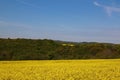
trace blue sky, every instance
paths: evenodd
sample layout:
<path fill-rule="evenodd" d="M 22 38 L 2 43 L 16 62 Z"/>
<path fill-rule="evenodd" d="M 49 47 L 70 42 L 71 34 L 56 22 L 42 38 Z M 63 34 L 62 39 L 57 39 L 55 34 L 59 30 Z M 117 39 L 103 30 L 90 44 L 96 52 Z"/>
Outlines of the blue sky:
<path fill-rule="evenodd" d="M 74 41 L 81 42 L 85 41 L 90 42 L 105 42 L 116 43 L 120 43 L 120 0 L 0 0 L 0 37 L 3 38 L 27 38 L 44 39 L 44 38 L 57 40 L 70 41 Z"/>

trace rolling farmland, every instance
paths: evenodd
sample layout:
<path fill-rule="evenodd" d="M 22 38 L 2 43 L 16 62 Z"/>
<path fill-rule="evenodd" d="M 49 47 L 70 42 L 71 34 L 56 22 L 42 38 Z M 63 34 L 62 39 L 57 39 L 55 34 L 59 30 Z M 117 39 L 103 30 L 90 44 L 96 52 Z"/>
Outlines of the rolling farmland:
<path fill-rule="evenodd" d="M 41 60 L 39 61 L 35 60 L 31 61 L 33 60 L 23 61 L 1 61 L 0 64 L 0 80 L 120 80 L 120 59 L 101 59 L 97 59 L 95 60 Z"/>

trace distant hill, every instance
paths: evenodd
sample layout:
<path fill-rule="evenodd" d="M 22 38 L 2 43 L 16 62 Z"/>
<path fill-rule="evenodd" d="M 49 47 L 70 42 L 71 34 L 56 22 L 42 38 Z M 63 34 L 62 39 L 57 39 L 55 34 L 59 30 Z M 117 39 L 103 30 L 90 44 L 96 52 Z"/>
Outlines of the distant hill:
<path fill-rule="evenodd" d="M 120 44 L 103 43 L 93 42 L 79 42 L 81 43 L 75 42 L 57 41 L 53 40 L 43 39 L 13 39 L 7 38 L 9 39 L 2 39 L 1 37 L 0 42 L 0 60 L 51 60 L 68 59 L 107 59 L 120 58 Z"/>

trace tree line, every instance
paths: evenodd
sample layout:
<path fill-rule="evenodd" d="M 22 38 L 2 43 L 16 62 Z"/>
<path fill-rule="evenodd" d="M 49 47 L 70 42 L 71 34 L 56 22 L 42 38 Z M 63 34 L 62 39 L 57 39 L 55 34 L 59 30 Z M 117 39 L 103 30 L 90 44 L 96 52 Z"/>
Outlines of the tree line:
<path fill-rule="evenodd" d="M 56 40 L 42 39 L 10 39 L 11 38 L 5 39 L 1 38 L 0 41 L 0 60 L 55 60 L 76 59 L 111 59 L 120 58 L 120 44 L 103 43 L 93 42 L 79 42 L 81 43 L 73 42 L 55 41 Z"/>

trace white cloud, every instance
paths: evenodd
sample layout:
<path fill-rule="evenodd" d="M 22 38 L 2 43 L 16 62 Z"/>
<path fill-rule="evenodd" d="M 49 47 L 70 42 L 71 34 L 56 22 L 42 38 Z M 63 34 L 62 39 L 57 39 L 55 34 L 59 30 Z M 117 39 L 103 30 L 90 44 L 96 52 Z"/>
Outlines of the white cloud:
<path fill-rule="evenodd" d="M 26 5 L 29 6 L 37 8 L 41 8 L 41 7 L 31 3 L 26 2 L 28 1 L 20 0 L 15 0 L 18 2 Z"/>
<path fill-rule="evenodd" d="M 101 6 L 99 3 L 95 2 L 94 1 L 94 5 L 99 6 Z"/>
<path fill-rule="evenodd" d="M 105 10 L 109 17 L 110 16 L 111 16 L 113 12 L 120 12 L 120 8 L 111 6 L 103 5 L 97 2 L 94 2 L 94 6 L 95 5 L 99 7 L 102 7 L 104 10 L 105 8 Z"/>

